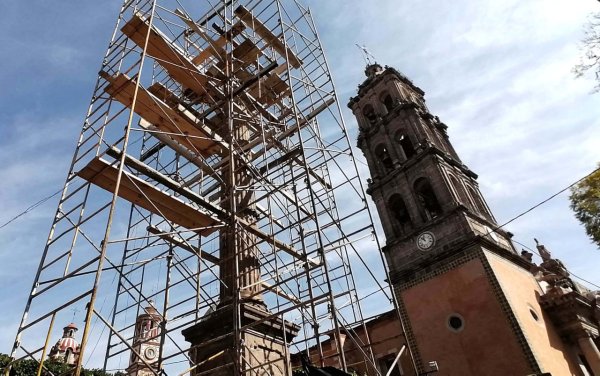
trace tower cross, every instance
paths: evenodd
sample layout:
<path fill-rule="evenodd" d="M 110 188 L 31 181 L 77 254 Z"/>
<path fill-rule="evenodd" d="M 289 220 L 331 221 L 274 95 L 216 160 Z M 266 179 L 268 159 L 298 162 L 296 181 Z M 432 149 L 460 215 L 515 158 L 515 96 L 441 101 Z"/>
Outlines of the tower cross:
<path fill-rule="evenodd" d="M 366 47 L 364 44 L 362 46 L 357 43 L 356 44 L 356 45 L 361 51 L 364 59 L 367 66 L 371 65 L 376 62 L 376 59 L 370 52 Z M 371 60 L 372 58 L 372 62 Z"/>
<path fill-rule="evenodd" d="M 80 309 L 76 307 L 74 307 L 70 309 L 73 313 L 72 320 L 70 321 L 75 322 L 75 318 L 77 313 L 80 312 Z"/>

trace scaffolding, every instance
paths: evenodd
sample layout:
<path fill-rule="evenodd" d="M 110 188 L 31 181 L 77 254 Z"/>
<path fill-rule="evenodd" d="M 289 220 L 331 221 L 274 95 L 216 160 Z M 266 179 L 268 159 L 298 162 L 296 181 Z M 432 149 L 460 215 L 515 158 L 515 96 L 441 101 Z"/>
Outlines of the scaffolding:
<path fill-rule="evenodd" d="M 361 302 L 393 302 L 392 294 L 384 284 L 385 273 L 373 224 L 329 70 L 310 10 L 296 1 L 264 0 L 235 1 L 215 0 L 125 0 L 102 65 L 55 216 L 11 354 L 14 359 L 37 359 L 41 373 L 56 323 L 66 321 L 75 306 L 85 314 L 80 352 L 74 374 L 79 375 L 82 366 L 92 365 L 109 371 L 124 370 L 132 359 L 139 359 L 152 374 L 190 374 L 290 375 L 290 354 L 305 352 L 319 364 L 336 364 L 345 371 L 353 367 L 344 358 L 342 341 L 351 341 L 362 352 L 364 367 L 372 374 L 378 374 L 368 337 L 358 337 L 352 329 L 364 324 Z M 160 320 L 152 339 L 160 344 L 156 361 L 147 361 L 133 345 L 136 319 L 149 306 Z M 326 350 L 320 345 L 330 336 L 336 345 Z M 366 287 L 357 290 L 356 275 Z"/>

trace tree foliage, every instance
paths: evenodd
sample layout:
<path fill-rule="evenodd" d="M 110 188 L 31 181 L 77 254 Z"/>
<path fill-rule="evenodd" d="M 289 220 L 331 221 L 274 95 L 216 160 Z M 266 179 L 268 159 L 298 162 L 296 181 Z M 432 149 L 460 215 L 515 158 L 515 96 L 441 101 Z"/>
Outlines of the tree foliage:
<path fill-rule="evenodd" d="M 583 225 L 587 234 L 596 245 L 600 246 L 600 164 L 599 168 L 576 185 L 572 187 L 570 197 L 571 207 L 574 212 L 576 217 Z"/>
<path fill-rule="evenodd" d="M 36 376 L 39 363 L 32 359 L 23 359 L 16 362 L 12 365 L 10 375 L 13 376 Z M 63 362 L 52 360 L 46 360 L 44 363 L 45 370 L 41 374 L 45 376 L 51 376 L 68 375 L 72 374 L 73 367 Z M 82 369 L 82 375 L 87 376 L 124 376 L 125 374 L 118 372 L 114 374 L 102 371 L 101 369 Z M 2 372 L 10 362 L 10 357 L 5 354 L 0 354 L 0 369 Z"/>
<path fill-rule="evenodd" d="M 573 71 L 577 77 L 581 77 L 589 71 L 593 72 L 596 80 L 596 84 L 594 88 L 594 92 L 600 92 L 600 12 L 591 15 L 590 19 L 585 28 L 585 35 L 582 41 L 584 52 L 579 63 L 573 69 Z"/>

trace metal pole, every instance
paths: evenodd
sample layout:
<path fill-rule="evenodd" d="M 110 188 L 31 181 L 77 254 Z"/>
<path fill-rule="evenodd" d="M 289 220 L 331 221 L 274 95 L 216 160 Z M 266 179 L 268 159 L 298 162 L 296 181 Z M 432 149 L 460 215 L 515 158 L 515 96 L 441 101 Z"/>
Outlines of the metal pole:
<path fill-rule="evenodd" d="M 323 243 L 322 234 L 318 217 L 315 217 L 314 221 L 316 226 L 318 244 L 320 244 L 319 250 L 324 271 L 329 298 L 330 312 L 334 326 L 334 336 L 338 350 L 338 354 L 343 371 L 347 370 L 345 355 L 342 345 L 340 328 L 337 318 L 337 313 L 335 307 L 335 299 L 333 295 L 327 262 L 323 249 Z M 312 207 L 315 213 L 317 212 L 315 203 L 315 199 L 311 181 L 308 177 L 310 174 L 308 169 L 304 147 L 304 142 L 299 125 L 301 120 L 298 115 L 296 106 L 293 106 L 293 113 L 297 129 L 299 143 L 305 176 L 307 176 L 306 183 Z M 284 28 L 283 23 L 280 18 L 280 27 L 283 38 L 284 47 L 286 52 L 286 60 L 288 60 L 287 51 L 288 51 L 287 42 L 285 35 L 286 30 Z M 281 15 L 281 7 L 280 0 L 276 0 L 278 10 Z M 292 87 L 291 75 L 288 75 L 288 85 Z M 296 103 L 293 90 L 291 93 L 292 103 Z"/>
<path fill-rule="evenodd" d="M 50 324 L 48 330 L 43 350 L 42 354 L 37 371 L 37 376 L 41 376 L 43 365 L 45 361 L 47 348 L 49 344 L 50 339 L 53 327 L 55 320 L 56 314 L 55 312 L 52 316 Z"/>
<path fill-rule="evenodd" d="M 153 0 L 152 4 L 148 31 L 145 37 L 144 47 L 141 56 L 131 108 L 125 130 L 125 134 L 123 142 L 123 151 L 120 160 L 118 174 L 112 201 L 108 217 L 106 230 L 101 247 L 101 253 L 96 275 L 89 303 L 87 309 L 84 330 L 82 335 L 81 348 L 78 360 L 75 367 L 75 372 L 74 376 L 80 376 L 84 355 L 89 333 L 91 320 L 101 276 L 112 225 L 112 221 L 116 207 L 116 203 L 118 198 L 118 194 L 125 164 L 125 159 L 135 107 L 140 86 L 141 76 L 146 55 L 149 39 L 151 33 L 156 4 L 156 0 Z"/>

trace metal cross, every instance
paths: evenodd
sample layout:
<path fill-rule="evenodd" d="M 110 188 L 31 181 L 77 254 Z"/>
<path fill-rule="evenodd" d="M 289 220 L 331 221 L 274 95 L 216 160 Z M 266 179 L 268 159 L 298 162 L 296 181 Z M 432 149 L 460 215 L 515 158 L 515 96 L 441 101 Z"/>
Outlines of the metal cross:
<path fill-rule="evenodd" d="M 364 44 L 362 46 L 357 43 L 356 44 L 356 45 L 361 51 L 366 64 L 369 65 L 370 65 L 376 62 L 376 58 L 371 54 Z M 370 60 L 372 59 L 373 61 Z"/>

